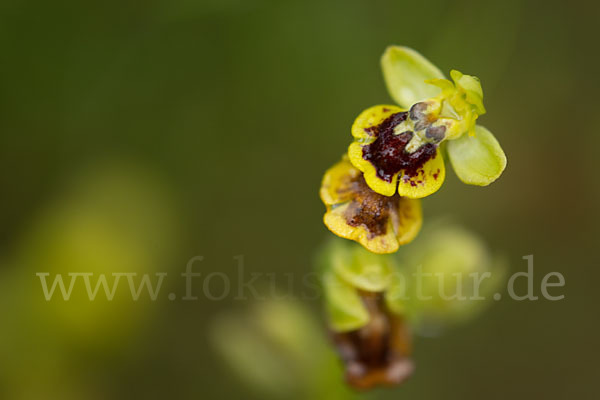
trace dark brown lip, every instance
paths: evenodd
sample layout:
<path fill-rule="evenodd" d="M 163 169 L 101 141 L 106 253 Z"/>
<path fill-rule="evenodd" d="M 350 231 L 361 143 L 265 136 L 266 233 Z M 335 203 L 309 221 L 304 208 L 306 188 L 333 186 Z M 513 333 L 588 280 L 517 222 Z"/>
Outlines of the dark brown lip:
<path fill-rule="evenodd" d="M 394 134 L 394 128 L 407 119 L 409 112 L 400 112 L 391 115 L 380 124 L 369 128 L 365 129 L 368 133 L 377 138 L 374 142 L 363 147 L 363 158 L 368 161 L 375 167 L 377 176 L 387 182 L 391 183 L 395 175 L 402 170 L 404 174 L 410 177 L 414 177 L 418 175 L 420 169 L 426 162 L 435 156 L 437 149 L 437 145 L 432 143 L 426 143 L 412 153 L 406 152 L 406 147 L 414 135 L 412 131 L 403 132 L 397 135 Z"/>

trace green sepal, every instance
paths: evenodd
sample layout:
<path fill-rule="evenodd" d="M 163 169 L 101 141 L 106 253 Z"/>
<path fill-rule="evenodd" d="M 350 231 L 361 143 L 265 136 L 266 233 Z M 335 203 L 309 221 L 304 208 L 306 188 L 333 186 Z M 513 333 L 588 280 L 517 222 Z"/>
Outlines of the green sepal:
<path fill-rule="evenodd" d="M 426 83 L 427 80 L 438 79 L 444 78 L 443 73 L 433 64 L 419 53 L 412 49 L 406 47 L 396 46 L 389 46 L 384 53 L 381 60 L 382 69 L 387 88 L 390 95 L 399 106 L 408 109 L 415 103 L 434 97 L 440 93 L 440 89 L 433 85 Z"/>
<path fill-rule="evenodd" d="M 322 278 L 327 314 L 330 327 L 333 331 L 340 332 L 352 331 L 360 328 L 368 323 L 369 319 L 369 314 L 360 297 L 356 289 L 338 277 L 331 271 L 324 271 Z"/>
<path fill-rule="evenodd" d="M 380 292 L 385 290 L 389 285 L 394 269 L 394 260 L 392 256 L 372 253 L 357 245 L 350 244 L 351 248 L 350 253 L 350 258 L 341 263 L 341 258 L 337 258 L 332 267 L 337 274 L 341 278 L 351 285 L 362 290 L 372 292 Z"/>

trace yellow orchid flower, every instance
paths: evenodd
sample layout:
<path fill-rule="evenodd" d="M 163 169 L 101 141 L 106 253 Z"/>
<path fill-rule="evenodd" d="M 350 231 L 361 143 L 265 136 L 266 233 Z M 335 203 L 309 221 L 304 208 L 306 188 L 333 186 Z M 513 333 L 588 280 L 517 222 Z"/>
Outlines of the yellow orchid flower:
<path fill-rule="evenodd" d="M 332 232 L 341 237 L 359 242 L 370 251 L 376 253 L 392 253 L 398 250 L 399 246 L 408 243 L 417 235 L 422 223 L 422 212 L 419 200 L 411 199 L 397 195 L 391 196 L 384 196 L 370 189 L 360 171 L 352 166 L 348 158 L 344 157 L 341 161 L 336 164 L 325 173 L 320 190 L 320 197 L 328 209 L 324 217 L 324 223 Z"/>
<path fill-rule="evenodd" d="M 362 172 L 367 185 L 374 191 L 385 196 L 392 196 L 397 193 L 402 197 L 416 199 L 428 196 L 440 188 L 445 178 L 445 167 L 440 145 L 448 143 L 446 149 L 452 165 L 459 178 L 465 183 L 483 186 L 488 185 L 499 177 L 506 165 L 506 158 L 498 142 L 488 130 L 476 124 L 477 117 L 485 113 L 482 90 L 478 79 L 455 70 L 451 71 L 452 81 L 445 79 L 439 69 L 414 50 L 403 47 L 391 46 L 385 52 L 382 59 L 383 72 L 390 93 L 399 105 L 378 105 L 363 111 L 356 119 L 352 127 L 353 142 L 348 149 L 349 159 L 353 166 Z"/>

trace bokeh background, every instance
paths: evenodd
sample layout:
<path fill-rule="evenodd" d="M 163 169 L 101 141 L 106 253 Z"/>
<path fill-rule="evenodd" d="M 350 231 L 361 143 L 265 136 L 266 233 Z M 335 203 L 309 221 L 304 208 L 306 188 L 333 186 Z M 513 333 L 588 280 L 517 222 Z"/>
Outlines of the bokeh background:
<path fill-rule="evenodd" d="M 180 274 L 191 257 L 204 256 L 194 269 L 205 274 L 216 271 L 236 279 L 236 256 L 243 255 L 245 273 L 273 273 L 284 291 L 298 294 L 300 287 L 286 287 L 288 273 L 298 282 L 311 267 L 315 251 L 329 234 L 320 220 L 324 209 L 317 195 L 322 172 L 338 159 L 350 140 L 349 128 L 356 115 L 370 105 L 389 102 L 379 67 L 379 57 L 389 43 L 416 47 L 444 71 L 454 68 L 481 77 L 488 113 L 480 121 L 496 134 L 507 154 L 509 166 L 499 181 L 485 189 L 464 186 L 450 173 L 442 190 L 424 201 L 425 218 L 450 215 L 480 235 L 494 251 L 506 254 L 512 272 L 526 269 L 522 256 L 534 254 L 536 291 L 544 274 L 558 270 L 566 277 L 565 299 L 557 302 L 500 300 L 473 322 L 450 330 L 440 337 L 416 339 L 417 374 L 401 388 L 375 391 L 375 398 L 464 399 L 595 398 L 600 375 L 597 258 L 599 189 L 597 184 L 599 60 L 597 53 L 599 7 L 593 2 L 531 1 L 240 0 L 84 1 L 3 0 L 0 6 L 0 379 L 0 399 L 199 398 L 266 398 L 241 380 L 221 356 L 209 334 L 215 317 L 247 305 L 231 296 L 216 302 L 201 296 L 202 280 L 195 281 L 198 301 L 179 301 L 186 288 Z M 158 299 L 133 302 L 127 293 L 118 293 L 114 302 L 89 301 L 76 289 L 70 302 L 44 300 L 36 272 L 62 273 L 79 272 L 168 272 Z M 318 299 L 304 302 L 317 320 L 320 315 Z M 214 292 L 219 294 L 219 280 L 214 278 Z"/>

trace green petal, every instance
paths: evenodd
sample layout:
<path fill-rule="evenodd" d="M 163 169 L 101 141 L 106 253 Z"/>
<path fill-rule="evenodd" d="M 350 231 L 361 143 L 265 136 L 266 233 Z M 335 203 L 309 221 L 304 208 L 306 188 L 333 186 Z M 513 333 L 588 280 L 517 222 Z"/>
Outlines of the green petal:
<path fill-rule="evenodd" d="M 335 262 L 332 266 L 335 272 L 346 282 L 359 289 L 371 292 L 380 292 L 384 290 L 388 287 L 394 269 L 392 256 L 376 254 L 370 252 L 359 246 L 353 246 L 352 253 L 352 257 L 350 262 Z M 337 261 L 343 261 L 339 257 Z"/>
<path fill-rule="evenodd" d="M 369 319 L 369 314 L 355 288 L 346 283 L 339 278 L 331 271 L 326 271 L 322 277 L 325 296 L 326 306 L 330 327 L 337 332 L 343 332 L 358 329 L 368 323 Z"/>
<path fill-rule="evenodd" d="M 480 115 L 486 114 L 486 111 L 483 102 L 483 92 L 480 81 L 476 76 L 466 75 L 456 70 L 451 70 L 451 76 L 457 86 L 465 90 L 466 100 L 475 107 L 476 112 Z"/>
<path fill-rule="evenodd" d="M 492 133 L 482 126 L 477 125 L 475 128 L 475 136 L 464 135 L 455 140 L 448 141 L 447 146 L 447 152 L 451 163 L 457 175 L 464 183 L 481 186 L 486 186 L 493 182 L 501 175 L 505 168 L 507 162 L 506 157 L 500 145 Z"/>
<path fill-rule="evenodd" d="M 389 46 L 383 54 L 381 61 L 384 76 L 388 91 L 393 99 L 402 107 L 407 109 L 415 103 L 435 96 L 440 93 L 440 89 L 433 85 L 425 83 L 424 81 L 439 78 L 444 78 L 443 73 L 434 65 L 419 53 L 407 47 L 395 46 Z"/>

